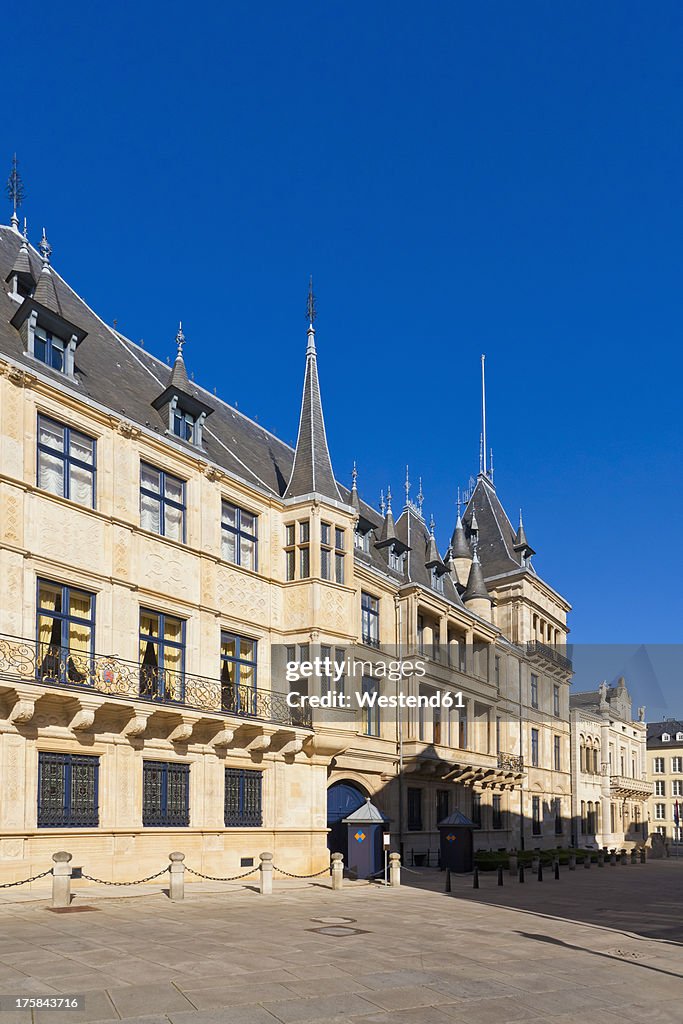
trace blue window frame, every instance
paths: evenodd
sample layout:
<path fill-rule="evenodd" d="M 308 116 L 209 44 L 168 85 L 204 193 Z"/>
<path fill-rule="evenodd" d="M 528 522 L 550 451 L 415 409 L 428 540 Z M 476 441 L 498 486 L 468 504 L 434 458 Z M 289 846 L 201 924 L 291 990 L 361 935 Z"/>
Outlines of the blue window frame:
<path fill-rule="evenodd" d="M 539 731 L 536 729 L 531 729 L 531 762 L 532 766 L 537 767 L 539 766 Z"/>
<path fill-rule="evenodd" d="M 364 644 L 375 647 L 379 647 L 379 600 L 375 597 L 365 592 L 361 592 L 361 612 L 362 640 Z"/>
<path fill-rule="evenodd" d="M 36 325 L 34 332 L 34 357 L 53 369 L 64 372 L 65 367 L 65 356 L 67 345 L 65 340 Z"/>
<path fill-rule="evenodd" d="M 89 507 L 96 507 L 96 443 L 94 439 L 65 425 L 39 414 L 38 420 L 37 465 L 37 484 L 39 488 Z"/>
<path fill-rule="evenodd" d="M 225 789 L 224 822 L 226 827 L 262 827 L 262 772 L 257 770 L 225 768 Z"/>
<path fill-rule="evenodd" d="M 177 617 L 142 608 L 140 612 L 139 652 L 140 675 L 139 682 L 140 696 L 166 702 L 180 702 L 184 701 L 185 677 L 185 621 Z"/>
<path fill-rule="evenodd" d="M 224 500 L 222 504 L 222 550 L 223 558 L 228 561 L 254 571 L 258 571 L 258 538 L 257 534 L 258 518 L 255 514 L 247 511 Z"/>
<path fill-rule="evenodd" d="M 37 823 L 39 828 L 70 828 L 95 827 L 99 825 L 98 804 L 99 757 L 48 752 L 39 752 Z"/>
<path fill-rule="evenodd" d="M 51 581 L 39 579 L 37 583 L 36 612 L 36 661 L 38 677 L 45 680 L 80 685 L 89 685 L 91 680 L 95 629 L 95 596 L 89 592 Z"/>
<path fill-rule="evenodd" d="M 221 678 L 222 710 L 243 715 L 256 715 L 257 679 L 257 640 L 225 631 L 221 631 Z"/>
<path fill-rule="evenodd" d="M 530 679 L 531 704 L 532 708 L 537 709 L 539 708 L 538 683 L 538 676 L 532 672 Z"/>
<path fill-rule="evenodd" d="M 185 482 L 147 463 L 141 462 L 140 494 L 140 515 L 142 528 L 168 538 L 185 542 Z"/>
<path fill-rule="evenodd" d="M 196 424 L 195 419 L 191 414 L 176 406 L 173 416 L 173 433 L 182 439 L 191 443 L 194 442 Z"/>
<path fill-rule="evenodd" d="M 143 826 L 157 827 L 174 826 L 189 827 L 189 764 L 154 761 L 143 761 Z"/>
<path fill-rule="evenodd" d="M 362 713 L 363 725 L 363 730 L 366 735 L 375 736 L 380 736 L 380 709 L 375 700 L 374 704 L 370 702 L 363 705 Z M 372 695 L 379 693 L 377 681 L 371 677 L 363 677 L 362 682 L 362 692 L 364 696 L 372 697 Z"/>

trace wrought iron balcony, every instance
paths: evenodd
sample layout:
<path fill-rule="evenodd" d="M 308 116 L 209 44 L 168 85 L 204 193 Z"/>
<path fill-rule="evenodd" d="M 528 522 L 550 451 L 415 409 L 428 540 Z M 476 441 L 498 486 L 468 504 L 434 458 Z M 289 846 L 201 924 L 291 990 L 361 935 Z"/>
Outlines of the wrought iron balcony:
<path fill-rule="evenodd" d="M 499 751 L 498 754 L 498 768 L 501 769 L 517 772 L 523 772 L 524 768 L 524 763 L 523 756 Z"/>
<path fill-rule="evenodd" d="M 573 667 L 571 659 L 559 653 L 556 647 L 550 646 L 541 642 L 535 641 L 526 643 L 526 653 L 530 656 L 537 656 L 542 658 L 547 662 L 566 671 L 571 672 Z"/>
<path fill-rule="evenodd" d="M 116 657 L 86 653 L 43 642 L 0 634 L 0 679 L 56 686 L 75 691 L 88 691 L 133 700 L 141 700 L 165 705 L 311 729 L 311 708 L 289 707 L 286 693 L 247 686 L 150 665 L 142 665 Z"/>

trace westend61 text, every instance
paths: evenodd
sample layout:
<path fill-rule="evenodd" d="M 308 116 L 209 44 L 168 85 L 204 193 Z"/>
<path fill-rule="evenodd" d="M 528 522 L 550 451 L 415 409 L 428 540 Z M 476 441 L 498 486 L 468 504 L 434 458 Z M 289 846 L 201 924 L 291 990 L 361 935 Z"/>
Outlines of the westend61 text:
<path fill-rule="evenodd" d="M 440 708 L 465 707 L 461 690 L 453 693 L 438 691 L 432 695 L 416 695 L 399 693 L 394 695 L 379 694 L 375 691 L 355 692 L 350 695 L 333 692 L 321 695 L 312 695 L 289 692 L 286 698 L 289 707 L 296 708 L 307 706 L 314 708 L 339 708 L 348 709 L 354 706 L 361 708 L 414 708 L 425 707 Z"/>

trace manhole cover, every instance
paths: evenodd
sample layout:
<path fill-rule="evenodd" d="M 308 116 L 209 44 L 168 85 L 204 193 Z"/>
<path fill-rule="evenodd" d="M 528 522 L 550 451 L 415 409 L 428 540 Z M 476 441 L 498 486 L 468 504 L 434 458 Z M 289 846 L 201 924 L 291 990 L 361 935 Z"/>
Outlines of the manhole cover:
<path fill-rule="evenodd" d="M 335 925 L 352 924 L 356 922 L 356 919 L 345 917 L 324 917 L 318 918 L 311 919 L 313 922 L 325 925 Z"/>
<path fill-rule="evenodd" d="M 344 937 L 369 933 L 367 931 L 342 925 L 330 925 L 325 927 L 309 929 L 309 931 L 325 935 L 336 937 Z"/>
<path fill-rule="evenodd" d="M 70 907 L 56 908 L 49 907 L 45 909 L 51 912 L 56 913 L 67 913 L 90 912 L 96 912 L 98 908 L 87 906 L 68 906 Z"/>

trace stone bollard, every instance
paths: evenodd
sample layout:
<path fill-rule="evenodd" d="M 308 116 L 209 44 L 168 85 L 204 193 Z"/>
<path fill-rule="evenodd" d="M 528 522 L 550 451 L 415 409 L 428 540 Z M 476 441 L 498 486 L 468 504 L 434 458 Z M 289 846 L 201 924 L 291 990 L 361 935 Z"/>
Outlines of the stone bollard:
<path fill-rule="evenodd" d="M 503 877 L 503 867 L 499 865 L 497 872 L 497 886 L 503 886 L 504 882 Z"/>
<path fill-rule="evenodd" d="M 624 849 L 622 849 L 620 855 L 620 863 L 624 866 L 628 865 L 628 860 L 627 851 Z"/>
<path fill-rule="evenodd" d="M 518 871 L 518 858 L 516 853 L 509 853 L 509 873 L 511 877 L 516 876 Z"/>
<path fill-rule="evenodd" d="M 71 866 L 72 854 L 64 851 L 60 851 L 52 855 L 54 866 L 52 870 L 52 907 L 59 908 L 69 907 L 71 900 L 71 878 L 72 870 Z"/>
<path fill-rule="evenodd" d="M 574 871 L 576 868 L 576 855 L 572 853 L 569 857 L 569 862 L 568 866 L 570 871 Z"/>
<path fill-rule="evenodd" d="M 647 861 L 647 859 L 646 848 L 643 846 L 640 851 L 640 863 L 644 865 Z"/>
<path fill-rule="evenodd" d="M 670 843 L 667 841 L 665 841 L 664 846 L 665 854 L 665 858 L 669 858 L 671 854 L 670 853 Z"/>
<path fill-rule="evenodd" d="M 341 890 L 343 886 L 343 854 L 339 853 L 334 853 L 331 855 L 332 867 L 331 871 L 332 881 L 332 890 Z"/>
<path fill-rule="evenodd" d="M 169 857 L 170 862 L 169 871 L 170 878 L 169 883 L 169 896 L 172 901 L 184 900 L 184 884 L 185 868 L 184 864 L 185 854 L 176 851 L 171 853 Z"/>
<path fill-rule="evenodd" d="M 591 855 L 588 851 L 584 858 L 584 862 L 583 863 L 584 869 L 590 869 L 591 865 Z"/>
<path fill-rule="evenodd" d="M 604 867 L 604 852 L 602 849 L 598 851 L 597 859 L 597 863 L 600 868 Z"/>
<path fill-rule="evenodd" d="M 539 868 L 540 862 L 540 858 L 538 855 L 534 855 L 532 859 L 532 863 L 531 868 L 533 874 L 537 874 Z"/>
<path fill-rule="evenodd" d="M 632 865 L 638 864 L 637 851 L 635 847 L 631 850 L 630 855 L 630 861 Z"/>
<path fill-rule="evenodd" d="M 273 890 L 273 854 L 269 852 L 262 852 L 260 855 L 261 862 L 259 866 L 260 878 L 260 894 L 265 895 L 271 895 Z"/>
<path fill-rule="evenodd" d="M 445 888 L 445 893 L 451 893 L 452 889 L 451 882 L 451 873 L 450 869 L 446 869 Z"/>
<path fill-rule="evenodd" d="M 560 868 L 559 859 L 555 859 L 553 867 L 554 867 L 554 876 L 555 880 L 560 880 Z"/>
<path fill-rule="evenodd" d="M 389 853 L 389 882 L 391 887 L 398 887 L 401 883 L 401 863 L 400 854 L 396 852 Z"/>
<path fill-rule="evenodd" d="M 610 853 L 610 866 L 616 866 L 617 862 L 617 858 L 616 849 L 612 849 Z"/>
<path fill-rule="evenodd" d="M 479 889 L 479 870 L 475 865 L 473 873 L 473 889 Z"/>

